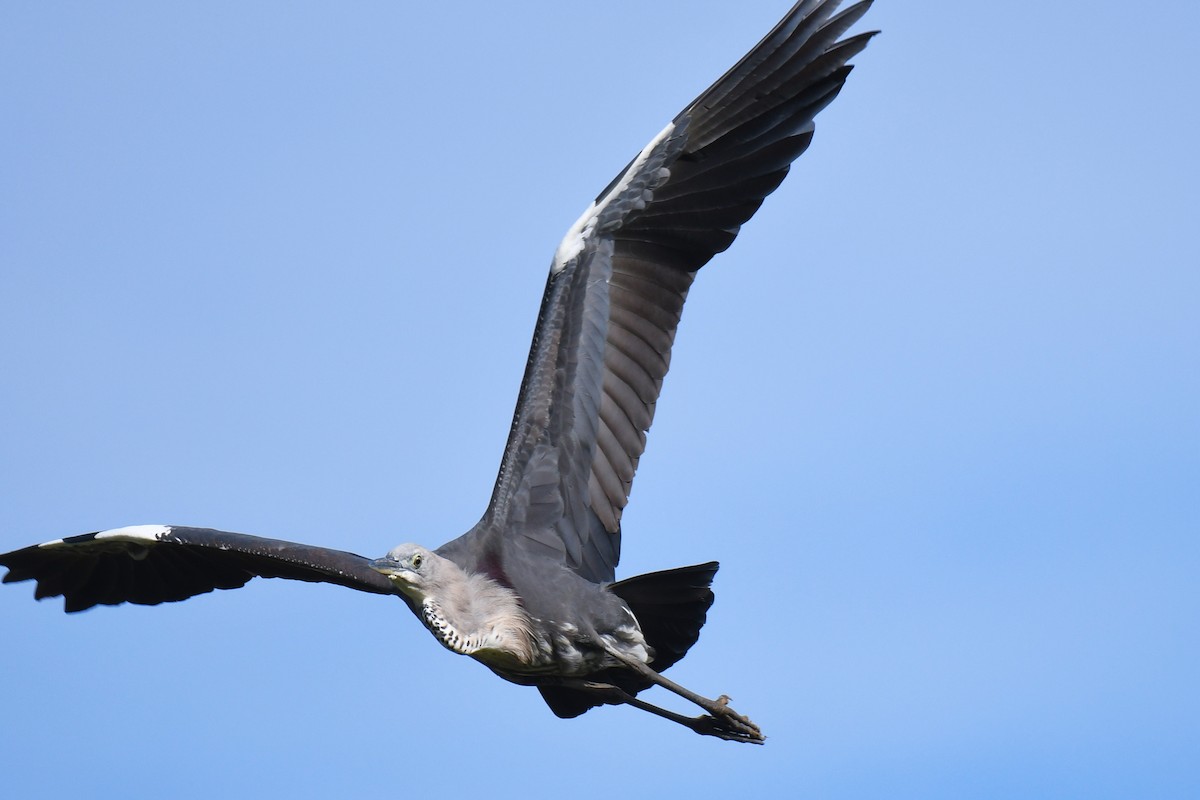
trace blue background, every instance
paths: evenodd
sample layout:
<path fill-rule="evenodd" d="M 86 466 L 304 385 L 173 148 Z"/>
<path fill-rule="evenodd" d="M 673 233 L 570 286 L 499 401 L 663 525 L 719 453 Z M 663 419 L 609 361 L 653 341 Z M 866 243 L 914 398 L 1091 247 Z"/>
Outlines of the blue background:
<path fill-rule="evenodd" d="M 1 590 L 0 777 L 6 797 L 447 796 L 451 788 L 500 797 L 557 796 L 1027 797 L 1195 797 L 1200 791 L 1200 384 L 1197 4 L 881 2 L 858 29 L 883 27 L 787 181 L 694 286 L 628 514 L 622 575 L 719 558 L 718 599 L 698 647 L 670 675 L 706 694 L 726 693 L 771 736 L 763 749 L 703 739 L 633 709 L 607 709 L 559 722 L 536 696 L 437 646 L 397 600 L 270 580 L 169 606 L 61 614 L 59 600 L 31 603 L 31 583 Z M 403 540 L 436 545 L 469 527 L 484 509 L 503 445 L 551 252 L 586 204 L 665 122 L 755 43 L 786 10 L 786 1 L 537 3 L 5 3 L 0 10 L 0 549 L 128 523 L 196 524 L 334 546 L 374 556 Z"/>

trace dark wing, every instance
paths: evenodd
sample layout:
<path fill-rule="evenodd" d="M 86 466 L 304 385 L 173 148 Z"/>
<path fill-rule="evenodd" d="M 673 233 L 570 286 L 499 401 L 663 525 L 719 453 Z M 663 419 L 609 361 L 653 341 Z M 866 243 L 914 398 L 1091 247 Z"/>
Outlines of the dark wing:
<path fill-rule="evenodd" d="M 331 583 L 375 594 L 394 594 L 389 579 L 369 568 L 367 558 L 347 552 L 210 529 L 171 526 L 143 525 L 80 535 L 33 546 L 0 555 L 0 564 L 9 569 L 3 583 L 37 580 L 36 599 L 63 595 L 66 612 L 81 611 L 100 604 L 114 605 L 126 602 L 148 605 L 182 600 L 217 589 L 239 588 L 256 576 Z"/>
<path fill-rule="evenodd" d="M 473 537 L 503 534 L 510 545 L 557 558 L 591 581 L 612 581 L 620 547 L 620 520 L 651 422 L 684 301 L 697 269 L 730 244 L 767 195 L 777 187 L 812 138 L 814 116 L 838 94 L 851 68 L 846 62 L 866 46 L 871 32 L 837 41 L 867 10 L 871 1 L 857 3 L 835 17 L 836 0 L 801 0 L 764 40 L 678 116 L 612 182 L 568 232 L 553 260 L 508 442 L 489 508 L 477 528 L 443 548 L 454 556 L 469 557 Z"/>

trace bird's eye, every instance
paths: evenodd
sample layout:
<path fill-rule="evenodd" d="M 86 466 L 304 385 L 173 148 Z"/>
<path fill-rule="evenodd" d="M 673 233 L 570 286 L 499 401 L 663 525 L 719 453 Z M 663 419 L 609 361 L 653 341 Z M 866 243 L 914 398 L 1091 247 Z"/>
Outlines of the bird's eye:
<path fill-rule="evenodd" d="M 421 566 L 423 560 L 423 556 L 419 553 L 412 555 L 411 562 L 413 569 L 419 569 Z"/>

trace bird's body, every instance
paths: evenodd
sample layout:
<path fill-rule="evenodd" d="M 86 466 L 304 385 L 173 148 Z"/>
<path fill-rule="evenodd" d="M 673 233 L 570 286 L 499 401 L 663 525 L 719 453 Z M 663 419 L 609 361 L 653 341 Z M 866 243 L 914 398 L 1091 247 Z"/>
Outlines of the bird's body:
<path fill-rule="evenodd" d="M 699 268 L 727 247 L 813 138 L 813 117 L 839 93 L 851 69 L 847 61 L 865 47 L 873 33 L 840 38 L 870 7 L 867 0 L 836 14 L 837 0 L 800 0 L 768 36 L 652 139 L 573 224 L 554 253 L 514 416 L 491 501 L 475 527 L 433 551 L 403 544 L 376 561 L 344 551 L 209 529 L 177 526 L 137 526 L 60 539 L 0 555 L 8 582 L 37 579 L 36 598 L 63 595 L 67 611 L 127 602 L 151 605 L 242 585 L 257 576 L 333 583 L 373 594 L 399 595 L 444 647 L 479 661 L 509 681 L 537 686 L 555 714 L 570 718 L 607 702 L 633 705 L 706 734 L 737 741 L 762 742 L 760 730 L 721 700 L 708 700 L 661 676 L 695 644 L 711 603 L 715 562 L 614 581 L 621 545 L 621 518 L 654 413 L 684 301 Z M 701 706 L 708 714 L 692 719 L 653 705 L 636 696 L 657 684 Z"/>
<path fill-rule="evenodd" d="M 505 575 L 507 586 L 479 572 L 466 571 L 452 561 L 416 545 L 402 545 L 389 553 L 388 559 L 375 562 L 380 570 L 393 570 L 391 562 L 405 566 L 403 578 L 395 578 L 396 587 L 415 605 L 418 616 L 439 642 L 452 651 L 475 658 L 503 676 L 518 683 L 530 683 L 543 676 L 580 677 L 621 664 L 605 650 L 614 647 L 646 664 L 652 658 L 635 616 L 618 595 L 555 564 L 522 581 L 521 574 Z M 564 599 L 571 598 L 571 606 L 583 604 L 589 609 L 588 628 L 582 630 Z M 455 586 L 457 591 L 427 594 L 422 575 L 438 575 L 437 586 Z M 509 586 L 525 586 L 521 592 Z"/>

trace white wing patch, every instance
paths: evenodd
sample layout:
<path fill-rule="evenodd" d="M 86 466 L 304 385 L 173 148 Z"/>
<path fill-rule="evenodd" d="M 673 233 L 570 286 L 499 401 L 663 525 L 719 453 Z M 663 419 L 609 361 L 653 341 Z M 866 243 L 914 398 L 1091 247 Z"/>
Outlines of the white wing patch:
<path fill-rule="evenodd" d="M 675 130 L 676 125 L 672 121 L 644 148 L 624 172 L 619 180 L 601 197 L 592 203 L 571 227 L 557 248 L 551 267 L 551 275 L 557 274 L 565 268 L 569 262 L 582 252 L 586 240 L 593 232 L 600 213 L 612 198 L 620 196 L 645 167 L 646 163 L 661 143 L 667 139 Z"/>
<path fill-rule="evenodd" d="M 99 532 L 81 537 L 73 537 L 69 540 L 59 539 L 41 544 L 40 548 L 68 547 L 95 541 L 103 541 L 107 540 L 146 544 L 154 544 L 159 542 L 172 531 L 170 526 L 158 525 L 128 526 Z"/>

